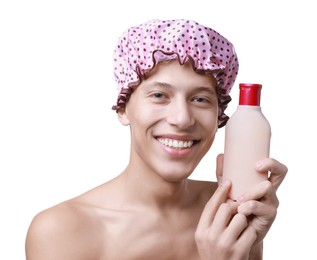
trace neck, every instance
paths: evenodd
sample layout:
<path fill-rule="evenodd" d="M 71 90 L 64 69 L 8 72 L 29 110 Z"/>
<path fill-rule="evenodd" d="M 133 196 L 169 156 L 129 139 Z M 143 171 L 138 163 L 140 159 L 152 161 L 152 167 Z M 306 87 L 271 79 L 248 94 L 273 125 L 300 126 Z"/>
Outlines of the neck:
<path fill-rule="evenodd" d="M 187 187 L 188 181 L 187 179 L 177 182 L 173 182 L 167 181 L 158 176 L 143 174 L 136 173 L 135 171 L 131 171 L 127 168 L 120 176 L 120 181 L 124 190 L 122 191 L 128 196 L 126 197 L 130 202 L 140 203 L 147 206 L 163 208 L 178 207 L 182 207 L 186 202 Z"/>

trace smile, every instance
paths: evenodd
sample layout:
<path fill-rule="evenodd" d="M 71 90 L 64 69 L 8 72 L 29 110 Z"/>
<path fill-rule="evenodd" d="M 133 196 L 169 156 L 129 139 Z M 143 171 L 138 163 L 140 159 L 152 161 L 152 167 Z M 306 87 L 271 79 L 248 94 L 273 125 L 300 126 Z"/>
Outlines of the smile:
<path fill-rule="evenodd" d="M 182 149 L 189 148 L 196 142 L 192 140 L 186 141 L 178 140 L 166 138 L 157 138 L 158 141 L 164 145 L 170 147 L 177 149 Z"/>

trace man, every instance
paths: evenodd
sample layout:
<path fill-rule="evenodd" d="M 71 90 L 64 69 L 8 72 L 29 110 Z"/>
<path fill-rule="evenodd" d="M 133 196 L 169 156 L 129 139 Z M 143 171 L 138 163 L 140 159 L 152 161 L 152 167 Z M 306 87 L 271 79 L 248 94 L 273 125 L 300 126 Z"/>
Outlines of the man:
<path fill-rule="evenodd" d="M 119 93 L 117 103 L 114 107 L 122 124 L 130 127 L 131 134 L 130 159 L 126 169 L 115 178 L 77 197 L 47 209 L 38 214 L 31 223 L 26 242 L 26 255 L 28 260 L 47 259 L 174 259 L 262 259 L 263 240 L 275 218 L 278 205 L 276 190 L 283 180 L 287 171 L 286 166 L 271 158 L 264 158 L 258 165 L 257 171 L 270 171 L 269 179 L 252 188 L 237 201 L 228 200 L 228 193 L 231 184 L 229 180 L 222 180 L 222 169 L 223 155 L 218 155 L 216 172 L 218 183 L 189 180 L 190 175 L 211 146 L 215 137 L 218 127 L 224 126 L 228 118 L 223 112 L 230 100 L 229 93 L 235 80 L 238 69 L 238 61 L 232 45 L 228 40 L 213 30 L 192 21 L 184 20 L 173 20 L 169 21 L 154 20 L 131 28 L 120 37 L 115 53 L 114 64 Z"/>

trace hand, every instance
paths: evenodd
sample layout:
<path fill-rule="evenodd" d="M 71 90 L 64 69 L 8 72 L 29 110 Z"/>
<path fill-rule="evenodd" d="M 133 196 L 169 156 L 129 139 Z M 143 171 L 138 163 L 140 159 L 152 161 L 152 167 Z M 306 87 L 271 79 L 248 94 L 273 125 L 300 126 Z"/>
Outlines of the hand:
<path fill-rule="evenodd" d="M 269 172 L 269 179 L 259 184 L 252 189 L 241 196 L 238 200 L 239 205 L 237 212 L 249 217 L 249 226 L 253 227 L 256 231 L 257 235 L 257 242 L 262 241 L 269 230 L 277 214 L 277 210 L 279 203 L 276 193 L 278 188 L 284 179 L 288 171 L 287 167 L 276 160 L 271 158 L 267 158 L 257 163 L 256 167 L 257 171 L 262 172 Z"/>
<path fill-rule="evenodd" d="M 249 259 L 249 253 L 257 237 L 256 232 L 253 226 L 248 225 L 248 215 L 237 212 L 239 205 L 237 202 L 227 199 L 231 183 L 228 181 L 221 182 L 223 157 L 219 156 L 217 158 L 217 173 L 219 186 L 211 198 L 206 204 L 197 227 L 195 235 L 196 242 L 199 254 L 201 259 L 211 260 L 214 259 L 218 260 L 239 259 Z"/>

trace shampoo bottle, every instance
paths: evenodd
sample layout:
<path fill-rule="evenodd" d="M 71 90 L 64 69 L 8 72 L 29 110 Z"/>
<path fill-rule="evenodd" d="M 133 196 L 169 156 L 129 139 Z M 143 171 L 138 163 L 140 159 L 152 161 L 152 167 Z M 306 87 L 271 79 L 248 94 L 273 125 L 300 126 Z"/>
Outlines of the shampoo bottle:
<path fill-rule="evenodd" d="M 225 130 L 224 164 L 223 167 L 223 178 L 231 180 L 232 184 L 229 196 L 231 199 L 236 200 L 245 192 L 249 190 L 260 182 L 265 180 L 268 178 L 267 173 L 260 173 L 255 170 L 256 162 L 269 156 L 271 133 L 271 128 L 269 123 L 263 114 L 260 106 L 260 102 L 262 85 L 258 84 L 253 84 L 239 83 L 240 92 L 239 99 L 239 104 L 236 110 L 228 121 Z"/>

